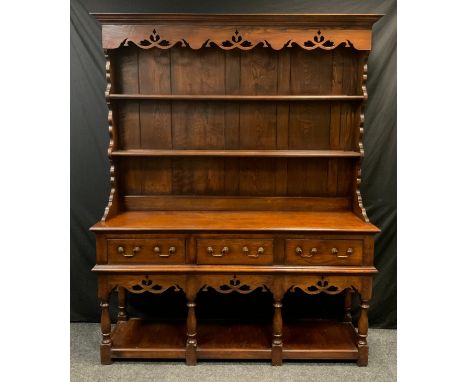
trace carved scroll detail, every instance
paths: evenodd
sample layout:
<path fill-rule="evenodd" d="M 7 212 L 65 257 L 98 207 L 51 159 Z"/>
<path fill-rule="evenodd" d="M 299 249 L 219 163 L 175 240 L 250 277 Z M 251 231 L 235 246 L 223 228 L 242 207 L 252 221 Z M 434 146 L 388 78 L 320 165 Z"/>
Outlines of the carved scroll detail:
<path fill-rule="evenodd" d="M 149 49 L 155 47 L 162 49 L 169 49 L 179 43 L 181 44 L 181 47 L 185 47 L 189 46 L 187 42 L 183 39 L 177 40 L 171 43 L 171 42 L 167 40 L 162 38 L 154 28 L 152 32 L 148 37 L 148 38 L 143 40 L 139 42 L 136 42 L 130 39 L 125 39 L 122 43 L 123 46 L 128 46 L 129 41 L 130 42 L 136 45 L 141 48 L 145 49 Z"/>
<path fill-rule="evenodd" d="M 292 291 L 293 292 L 299 289 L 303 291 L 308 294 L 312 295 L 320 293 L 324 293 L 332 295 L 338 294 L 350 286 L 334 282 L 332 283 L 324 277 L 322 277 L 313 284 L 309 282 L 305 282 L 297 283 L 290 287 L 288 291 Z M 351 286 L 354 289 L 354 286 Z"/>
<path fill-rule="evenodd" d="M 367 80 L 367 55 L 365 61 L 363 68 L 362 85 L 362 90 L 364 98 L 363 102 L 361 106 L 360 118 L 359 131 L 359 138 L 358 145 L 360 153 L 361 154 L 359 160 L 356 165 L 357 166 L 356 175 L 356 187 L 354 205 L 354 210 L 364 221 L 368 223 L 370 222 L 365 208 L 364 206 L 360 189 L 361 182 L 361 178 L 362 170 L 361 172 L 362 158 L 364 157 L 363 136 L 364 133 L 365 111 L 366 102 L 368 98 L 367 88 L 366 84 Z"/>
<path fill-rule="evenodd" d="M 261 288 L 262 293 L 268 290 L 265 285 L 266 284 L 255 283 L 252 285 L 245 283 L 243 283 L 235 276 L 228 281 L 230 282 L 217 286 L 205 284 L 201 289 L 201 291 L 207 291 L 210 287 L 219 292 L 225 294 L 233 292 L 238 292 L 242 294 L 246 294 L 251 292 L 259 288 Z"/>
<path fill-rule="evenodd" d="M 354 47 L 350 40 L 347 39 L 339 32 L 329 30 L 326 38 L 322 30 L 317 30 L 311 39 L 304 41 L 301 38 L 303 31 L 300 35 L 292 33 L 289 37 L 287 33 L 282 36 L 272 36 L 270 33 L 270 41 L 264 39 L 265 35 L 249 29 L 247 33 L 243 33 L 236 29 L 230 36 L 224 31 L 218 35 L 216 39 L 211 38 L 204 34 L 205 40 L 200 41 L 201 35 L 194 36 L 188 35 L 183 39 L 169 30 L 164 32 L 171 37 L 162 38 L 164 27 L 154 27 L 152 32 L 145 39 L 141 40 L 134 37 L 127 37 L 121 42 L 120 46 L 129 46 L 129 44 L 133 44 L 143 49 L 157 48 L 164 49 L 169 49 L 178 44 L 182 47 L 189 47 L 193 49 L 198 49 L 216 46 L 224 50 L 240 49 L 241 50 L 249 50 L 258 46 L 267 47 L 278 50 L 296 45 L 306 50 L 312 50 L 316 49 L 331 50 L 339 46 L 350 47 Z"/>
<path fill-rule="evenodd" d="M 140 294 L 146 292 L 148 292 L 156 294 L 160 294 L 173 287 L 175 291 L 181 291 L 182 289 L 178 284 L 174 283 L 162 283 L 158 281 L 156 282 L 151 279 L 147 275 L 144 279 L 137 282 L 129 280 L 125 282 L 120 282 L 119 285 L 127 290 L 132 293 L 136 294 Z"/>
<path fill-rule="evenodd" d="M 116 191 L 116 187 L 115 168 L 112 159 L 111 155 L 114 148 L 116 144 L 115 140 L 116 134 L 114 133 L 115 127 L 112 108 L 109 96 L 110 96 L 112 89 L 112 72 L 111 63 L 109 55 L 109 51 L 105 50 L 106 66 L 106 84 L 107 82 L 105 93 L 106 100 L 108 107 L 108 124 L 109 138 L 108 154 L 110 165 L 110 177 L 111 189 L 109 197 L 108 203 L 104 211 L 101 221 L 105 221 L 109 215 L 112 215 L 111 211 L 117 210 Z"/>
<path fill-rule="evenodd" d="M 341 41 L 338 44 L 331 40 L 325 37 L 319 29 L 311 40 L 308 40 L 302 43 L 295 42 L 289 41 L 284 47 L 291 47 L 294 43 L 298 45 L 302 48 L 306 50 L 313 50 L 319 48 L 325 50 L 331 50 L 336 48 L 341 45 L 345 47 L 353 47 L 351 42 L 349 40 Z"/>
<path fill-rule="evenodd" d="M 266 41 L 260 42 L 254 45 L 249 41 L 244 39 L 240 33 L 236 29 L 230 40 L 229 39 L 221 42 L 212 40 L 208 40 L 204 45 L 206 47 L 217 45 L 219 47 L 225 50 L 230 50 L 236 48 L 243 50 L 249 50 L 253 48 L 259 44 L 263 44 L 264 47 L 269 45 Z"/>

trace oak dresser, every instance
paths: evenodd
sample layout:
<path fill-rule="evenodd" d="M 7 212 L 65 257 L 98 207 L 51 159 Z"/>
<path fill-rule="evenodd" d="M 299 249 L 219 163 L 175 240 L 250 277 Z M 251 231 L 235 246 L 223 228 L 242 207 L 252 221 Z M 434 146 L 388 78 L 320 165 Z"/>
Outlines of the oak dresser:
<path fill-rule="evenodd" d="M 109 364 L 116 358 L 184 359 L 188 365 L 195 365 L 198 359 L 268 359 L 276 366 L 288 359 L 331 359 L 354 360 L 362 367 L 368 363 L 368 309 L 372 291 L 374 236 L 380 230 L 369 222 L 360 193 L 364 106 L 366 99 L 367 58 L 370 52 L 372 26 L 382 15 L 308 14 L 263 15 L 167 14 L 93 14 L 102 24 L 102 38 L 106 61 L 110 172 L 111 194 L 102 220 L 91 228 L 96 235 L 98 294 L 101 304 L 101 364 Z M 202 320 L 197 317 L 197 297 L 209 290 L 245 294 L 260 290 L 271 296 L 272 310 L 267 322 L 249 323 Z M 170 289 L 185 295 L 187 314 L 183 321 L 166 322 L 127 317 L 126 294 L 163 293 Z M 299 289 L 305 296 L 318 294 L 343 295 L 342 320 L 318 319 L 283 323 L 283 296 Z M 118 314 L 113 325 L 108 300 L 114 289 L 118 295 Z M 353 293 L 359 303 L 359 316 L 354 324 L 350 311 Z"/>

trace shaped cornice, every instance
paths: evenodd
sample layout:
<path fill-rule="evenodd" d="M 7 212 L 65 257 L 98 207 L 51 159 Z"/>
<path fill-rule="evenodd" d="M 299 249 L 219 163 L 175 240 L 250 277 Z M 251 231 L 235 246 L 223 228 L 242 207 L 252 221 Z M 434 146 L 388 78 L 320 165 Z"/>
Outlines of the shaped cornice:
<path fill-rule="evenodd" d="M 103 27 L 103 48 L 108 49 L 114 49 L 124 46 L 135 45 L 143 49 L 157 48 L 162 49 L 169 49 L 175 46 L 188 47 L 195 50 L 208 47 L 217 47 L 224 50 L 230 50 L 235 49 L 248 50 L 258 47 L 266 47 L 276 50 L 298 46 L 306 50 L 320 49 L 331 50 L 341 46 L 352 47 L 358 50 L 371 50 L 371 29 L 349 29 L 321 27 L 292 27 L 236 25 L 172 25 L 164 24 L 142 25 L 104 25 Z"/>
<path fill-rule="evenodd" d="M 330 27 L 356 29 L 371 29 L 373 24 L 381 18 L 384 14 L 302 14 L 298 13 L 278 14 L 269 13 L 265 14 L 218 14 L 210 13 L 206 14 L 200 13 L 91 13 L 102 25 L 135 25 L 144 24 L 149 25 L 162 23 L 172 25 L 188 24 L 205 25 L 231 25 L 254 26 L 262 25 L 277 26 Z"/>

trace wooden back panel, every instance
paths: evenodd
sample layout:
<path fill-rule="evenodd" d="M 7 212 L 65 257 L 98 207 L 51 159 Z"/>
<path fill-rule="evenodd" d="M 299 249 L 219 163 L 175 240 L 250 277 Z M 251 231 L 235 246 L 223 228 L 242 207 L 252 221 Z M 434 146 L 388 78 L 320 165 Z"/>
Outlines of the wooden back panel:
<path fill-rule="evenodd" d="M 357 149 L 356 138 L 356 122 L 360 103 L 335 101 L 303 102 L 257 102 L 151 101 L 122 100 L 118 102 L 120 149 L 288 149 L 292 150 L 309 149 Z M 129 94 L 280 95 L 361 95 L 361 85 L 363 53 L 349 48 L 337 48 L 332 51 L 305 51 L 299 47 L 278 51 L 262 48 L 256 48 L 246 52 L 225 51 L 215 48 L 205 48 L 197 51 L 178 47 L 167 50 L 152 49 L 144 50 L 134 47 L 123 47 L 112 52 L 116 80 L 115 84 L 116 92 Z"/>

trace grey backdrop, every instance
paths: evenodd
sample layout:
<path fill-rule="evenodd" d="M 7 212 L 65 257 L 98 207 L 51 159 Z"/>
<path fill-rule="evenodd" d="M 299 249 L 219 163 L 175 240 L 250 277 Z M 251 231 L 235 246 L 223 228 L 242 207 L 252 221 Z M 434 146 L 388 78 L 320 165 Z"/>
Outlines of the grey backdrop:
<path fill-rule="evenodd" d="M 376 238 L 375 255 L 375 264 L 380 273 L 375 277 L 374 295 L 371 304 L 369 320 L 372 327 L 395 328 L 396 324 L 396 160 L 396 0 L 374 1 L 306 1 L 302 0 L 260 1 L 245 0 L 225 1 L 152 1 L 150 6 L 143 1 L 111 1 L 71 0 L 71 203 L 71 320 L 98 322 L 100 311 L 96 293 L 96 277 L 90 271 L 95 261 L 95 240 L 88 228 L 100 219 L 107 202 L 109 193 L 109 165 L 107 157 L 108 136 L 107 125 L 107 108 L 104 97 L 105 82 L 105 63 L 101 45 L 100 25 L 87 13 L 92 12 L 167 12 L 230 13 L 382 13 L 387 14 L 374 26 L 373 47 L 368 64 L 369 71 L 367 84 L 369 96 L 366 112 L 364 141 L 365 157 L 363 164 L 362 193 L 370 220 L 383 230 Z M 144 299 L 130 298 L 131 311 L 140 314 L 148 313 L 166 315 L 173 310 L 174 314 L 183 312 L 180 296 L 168 294 Z M 259 311 L 265 301 L 260 303 L 248 298 L 234 296 L 227 300 L 220 300 L 213 296 L 217 300 L 216 307 L 231 314 L 240 307 L 244 310 Z M 304 311 L 309 307 L 312 313 L 322 310 L 331 301 L 321 297 L 307 305 L 299 305 L 298 309 Z M 157 306 L 170 306 L 164 312 L 158 311 Z"/>

